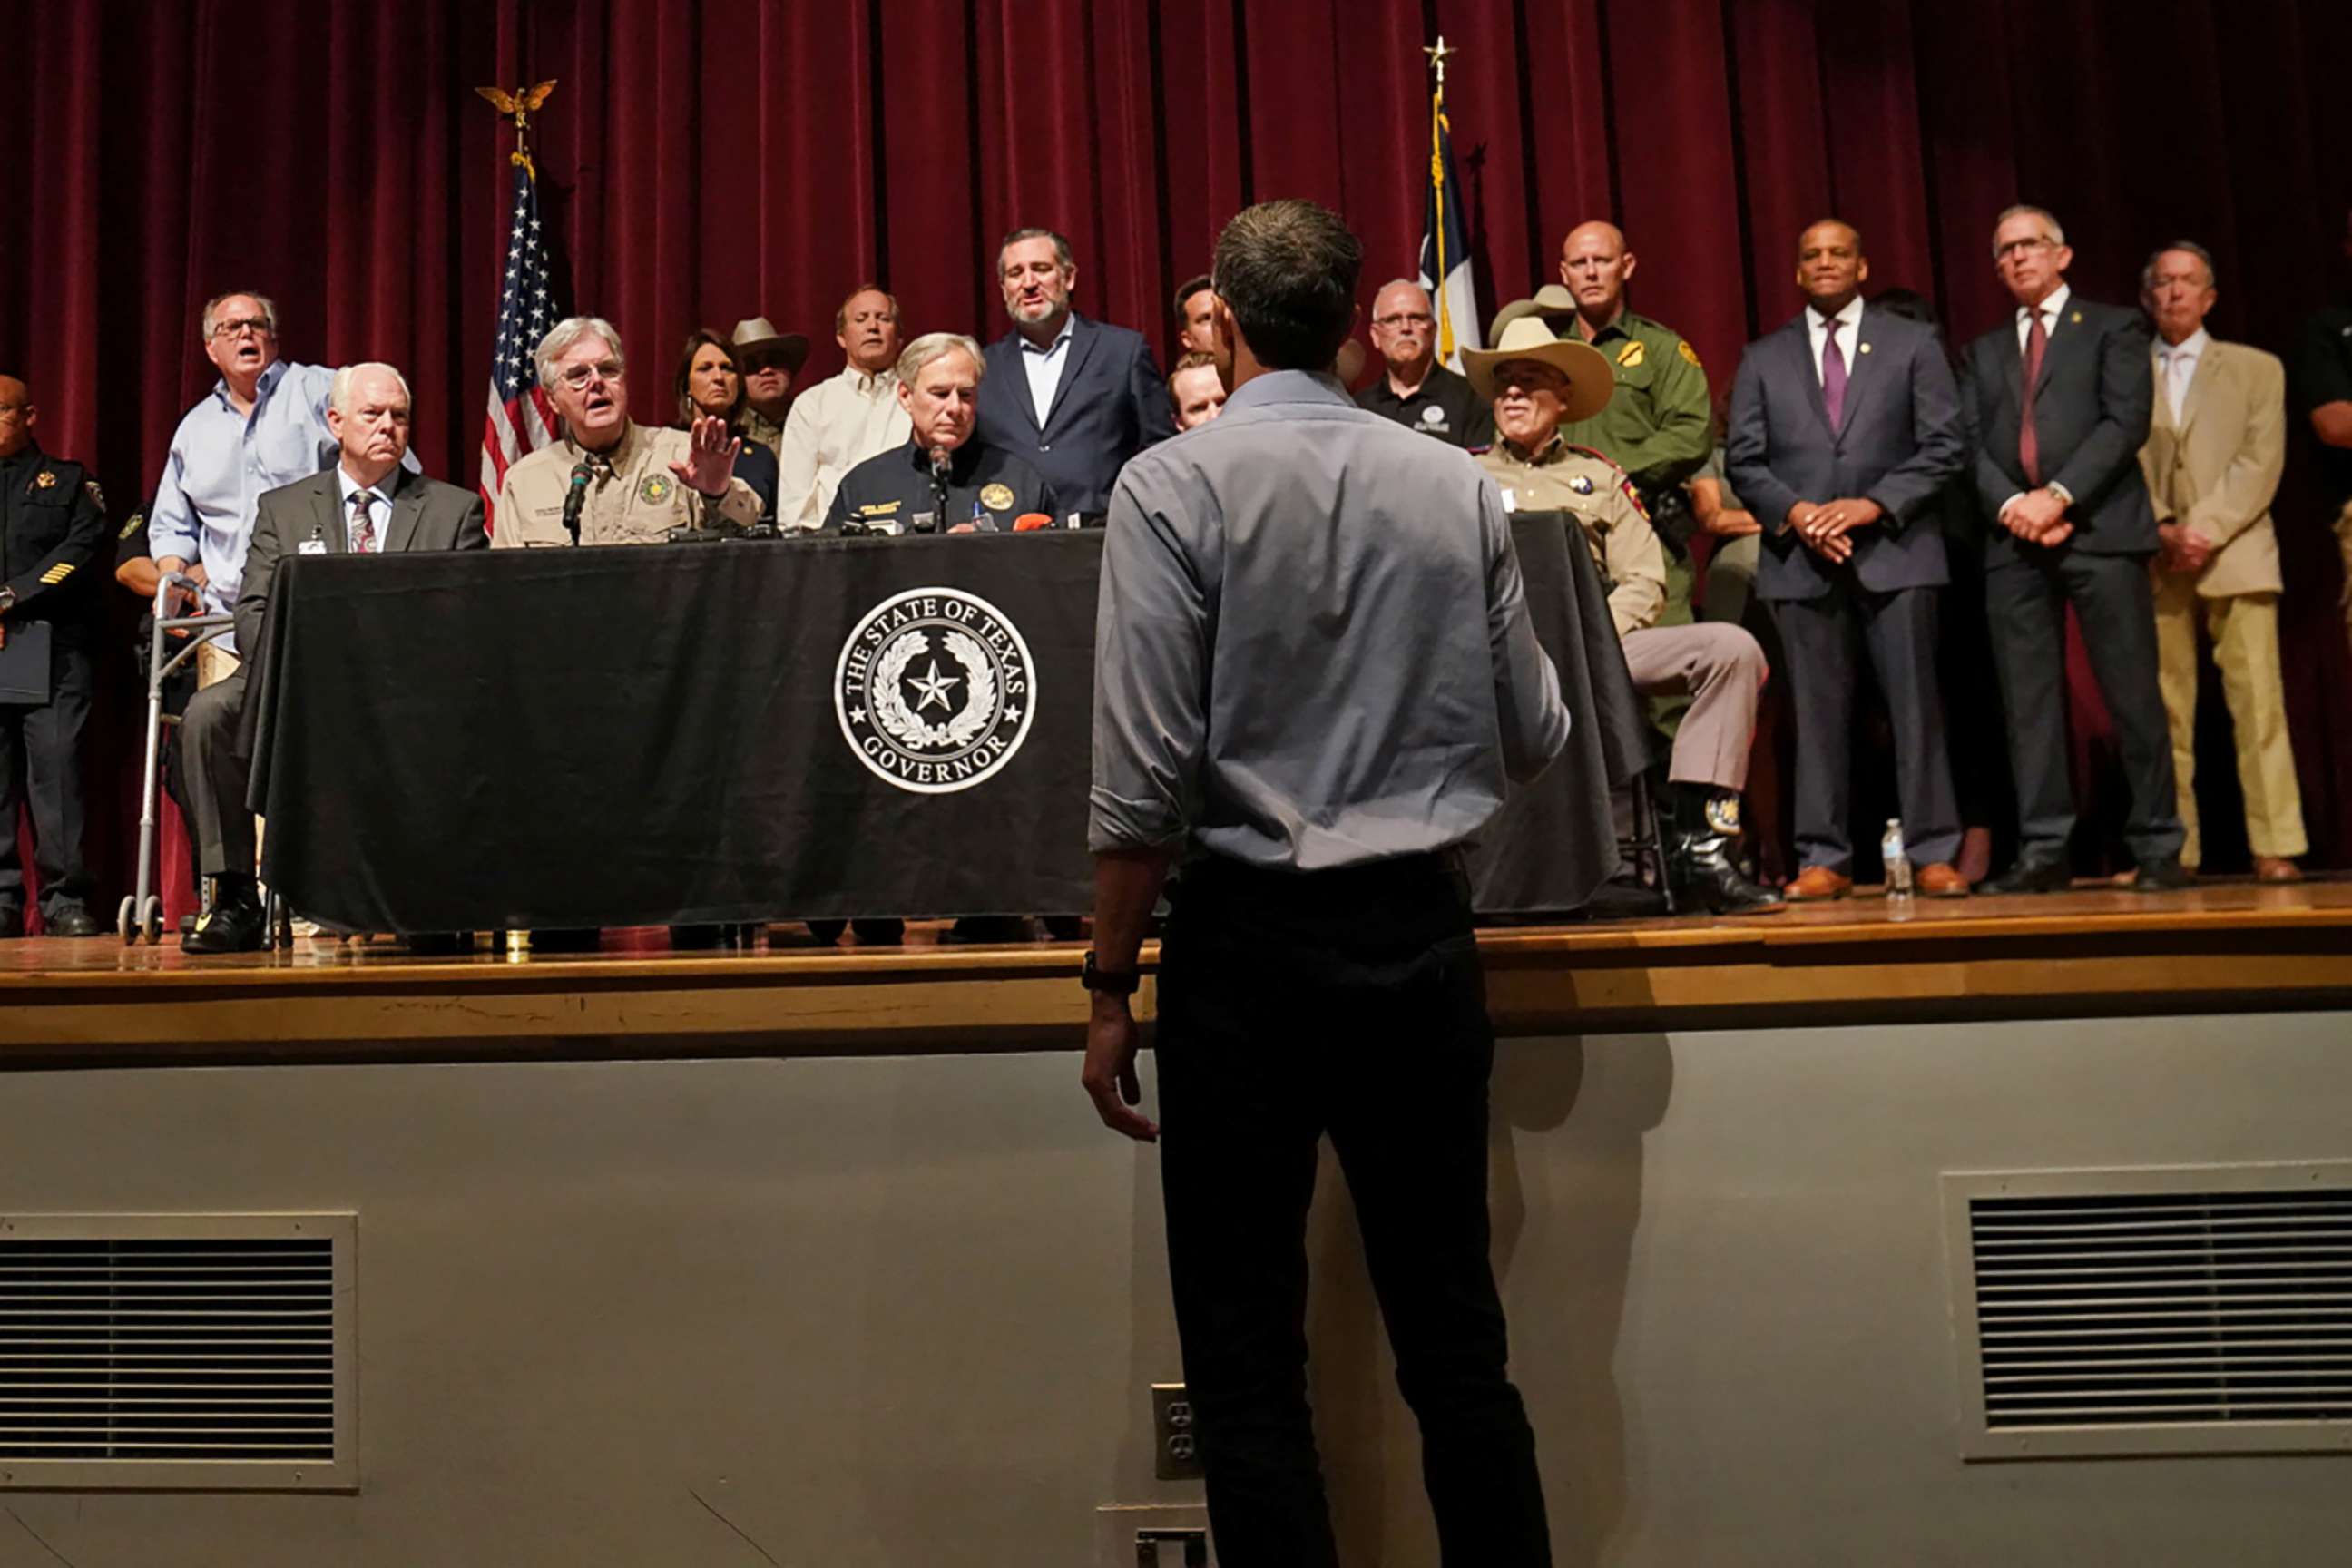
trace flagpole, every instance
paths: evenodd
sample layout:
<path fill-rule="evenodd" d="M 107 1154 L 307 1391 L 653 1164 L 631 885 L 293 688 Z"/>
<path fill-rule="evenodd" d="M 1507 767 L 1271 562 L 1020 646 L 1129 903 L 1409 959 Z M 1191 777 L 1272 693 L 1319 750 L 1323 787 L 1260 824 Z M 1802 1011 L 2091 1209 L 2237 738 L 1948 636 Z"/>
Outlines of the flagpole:
<path fill-rule="evenodd" d="M 1454 353 L 1454 337 L 1451 309 L 1444 284 L 1452 265 L 1445 249 L 1445 183 L 1444 177 L 1444 89 L 1447 60 L 1456 50 L 1447 46 L 1441 32 L 1433 46 L 1423 47 L 1434 68 L 1435 84 L 1433 100 L 1431 157 L 1432 184 L 1437 221 L 1433 227 L 1436 250 L 1435 289 L 1438 335 L 1437 356 L 1440 363 L 1451 363 Z"/>

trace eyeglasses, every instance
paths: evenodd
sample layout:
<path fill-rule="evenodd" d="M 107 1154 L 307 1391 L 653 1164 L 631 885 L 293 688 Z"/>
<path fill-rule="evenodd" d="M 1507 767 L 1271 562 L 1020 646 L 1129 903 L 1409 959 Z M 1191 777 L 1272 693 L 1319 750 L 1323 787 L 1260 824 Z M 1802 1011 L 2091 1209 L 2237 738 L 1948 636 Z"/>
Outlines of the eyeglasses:
<path fill-rule="evenodd" d="M 215 322 L 210 335 L 218 341 L 240 336 L 249 331 L 257 336 L 267 336 L 272 334 L 273 329 L 269 321 L 261 318 L 244 318 Z"/>
<path fill-rule="evenodd" d="M 1374 318 L 1372 324 L 1382 329 L 1392 331 L 1410 326 L 1426 327 L 1434 324 L 1433 315 L 1424 312 L 1400 312 Z"/>
<path fill-rule="evenodd" d="M 2054 248 L 2056 242 L 2045 236 L 2038 236 L 2028 238 L 2021 238 L 1997 246 L 1995 252 L 1996 259 L 2004 259 L 2014 253 Z"/>
<path fill-rule="evenodd" d="M 585 389 L 593 380 L 601 380 L 608 384 L 616 384 L 624 380 L 625 371 L 620 363 L 608 360 L 587 365 L 574 365 L 560 371 L 558 378 L 566 387 L 575 391 Z"/>

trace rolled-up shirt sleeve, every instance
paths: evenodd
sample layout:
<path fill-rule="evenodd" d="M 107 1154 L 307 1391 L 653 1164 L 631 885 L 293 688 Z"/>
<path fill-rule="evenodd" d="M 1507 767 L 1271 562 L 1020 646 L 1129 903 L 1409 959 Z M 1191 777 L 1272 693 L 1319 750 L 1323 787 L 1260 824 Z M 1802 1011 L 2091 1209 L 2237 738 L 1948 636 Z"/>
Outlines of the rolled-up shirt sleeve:
<path fill-rule="evenodd" d="M 1490 476 L 1479 476 L 1480 529 L 1486 554 L 1486 599 L 1488 640 L 1493 668 L 1501 752 L 1507 778 L 1522 785 L 1537 778 L 1565 748 L 1571 721 L 1561 698 L 1556 668 L 1538 641 L 1525 601 L 1524 583 L 1497 487 Z"/>
<path fill-rule="evenodd" d="M 1201 797 L 1207 726 L 1207 676 L 1214 561 L 1196 526 L 1129 475 L 1123 476 L 1110 500 L 1097 612 L 1088 844 L 1092 853 L 1173 845 L 1185 836 Z"/>

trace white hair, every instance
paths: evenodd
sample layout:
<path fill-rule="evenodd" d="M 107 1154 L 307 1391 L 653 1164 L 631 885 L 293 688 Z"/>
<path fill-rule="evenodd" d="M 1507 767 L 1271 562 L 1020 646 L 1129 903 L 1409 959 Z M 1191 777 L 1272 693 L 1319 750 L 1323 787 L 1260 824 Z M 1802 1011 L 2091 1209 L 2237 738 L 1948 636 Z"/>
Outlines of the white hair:
<path fill-rule="evenodd" d="M 591 336 L 605 342 L 614 361 L 625 374 L 626 361 L 620 335 L 609 322 L 595 316 L 573 316 L 558 322 L 541 341 L 533 356 L 540 384 L 551 389 L 556 378 L 554 367 L 557 361 L 576 343 Z"/>
<path fill-rule="evenodd" d="M 383 362 L 362 362 L 341 367 L 335 372 L 331 384 L 330 406 L 347 416 L 350 413 L 351 390 L 360 372 L 377 371 L 389 375 L 398 386 L 404 402 L 414 405 L 410 386 L 396 367 Z"/>
<path fill-rule="evenodd" d="M 2063 226 L 2053 214 L 2044 207 L 2029 204 L 2017 204 L 2005 208 L 1996 219 L 1995 232 L 2013 218 L 2031 215 L 2039 218 L 2047 231 L 2047 236 L 2053 246 L 2063 247 L 2066 242 Z M 1996 244 L 1994 254 L 1997 259 L 2000 252 Z"/>
<path fill-rule="evenodd" d="M 910 385 L 922 369 L 950 353 L 961 352 L 967 355 L 975 369 L 975 382 L 985 377 L 986 370 L 981 345 L 971 337 L 951 332 L 931 332 L 919 337 L 907 346 L 897 362 L 896 374 L 900 383 Z"/>
<path fill-rule="evenodd" d="M 274 335 L 278 327 L 274 302 L 268 297 L 249 289 L 236 289 L 212 297 L 204 306 L 200 317 L 200 342 L 210 342 L 218 308 L 232 299 L 244 297 L 254 300 L 268 331 Z"/>

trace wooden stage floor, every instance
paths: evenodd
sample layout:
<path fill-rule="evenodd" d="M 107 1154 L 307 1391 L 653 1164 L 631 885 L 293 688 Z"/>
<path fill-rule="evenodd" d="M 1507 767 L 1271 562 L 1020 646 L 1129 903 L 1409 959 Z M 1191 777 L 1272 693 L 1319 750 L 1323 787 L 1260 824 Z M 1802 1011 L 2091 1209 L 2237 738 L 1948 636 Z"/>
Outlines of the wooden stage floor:
<path fill-rule="evenodd" d="M 609 931 L 596 952 L 515 954 L 486 938 L 467 955 L 411 956 L 396 942 L 299 939 L 290 951 L 210 958 L 106 938 L 0 942 L 0 1068 L 289 1060 L 438 1059 L 1076 1048 L 1086 1012 L 1076 977 L 1083 942 L 957 945 L 941 923 L 916 924 L 902 947 L 817 946 L 800 926 L 775 926 L 751 948 L 677 952 L 659 930 Z M 2352 1007 L 2352 882 L 2315 880 L 2284 888 L 2223 882 L 2149 897 L 2088 884 L 2061 895 L 1916 902 L 1904 914 L 1870 896 L 1738 920 L 1699 917 L 1489 929 L 1481 937 L 1497 1029 L 1507 1035 L 1885 1021 Z"/>

